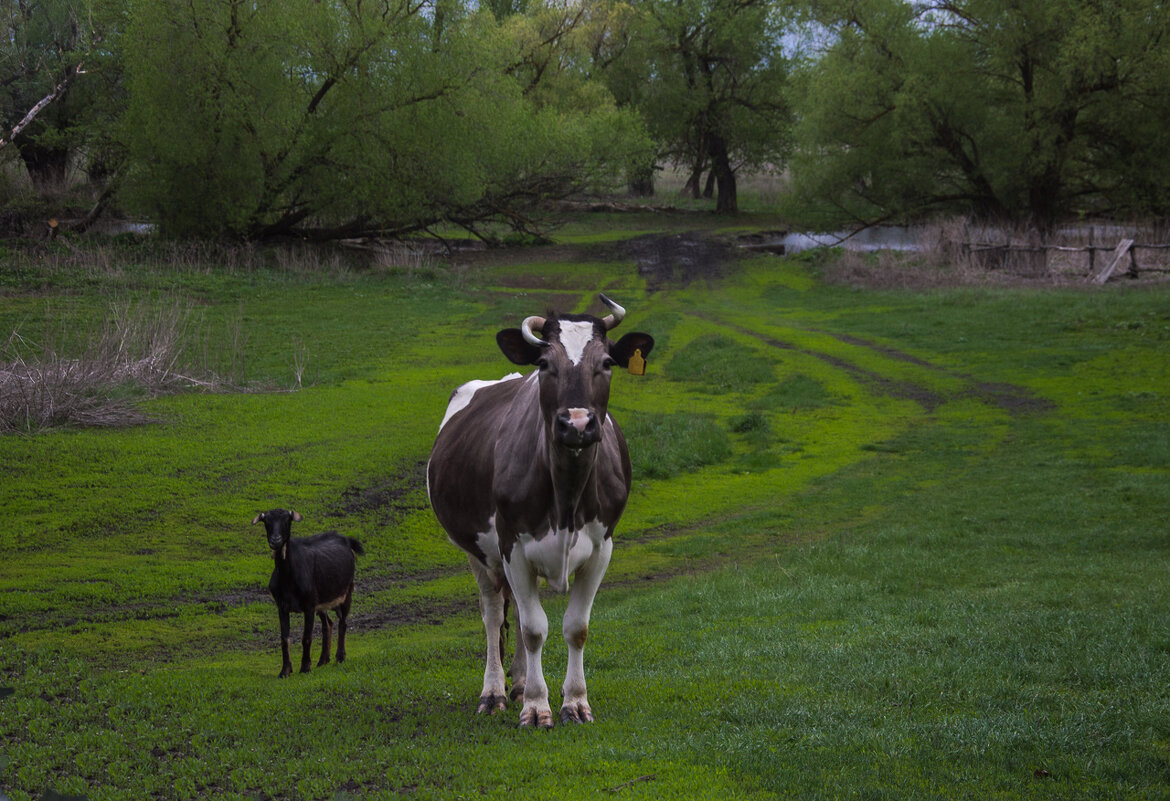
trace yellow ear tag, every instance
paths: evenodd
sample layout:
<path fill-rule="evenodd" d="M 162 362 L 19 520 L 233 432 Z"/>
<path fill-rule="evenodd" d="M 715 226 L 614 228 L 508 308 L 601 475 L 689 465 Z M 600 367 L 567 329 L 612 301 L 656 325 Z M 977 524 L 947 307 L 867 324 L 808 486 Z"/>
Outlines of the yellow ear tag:
<path fill-rule="evenodd" d="M 640 349 L 636 349 L 630 358 L 628 364 L 628 372 L 633 375 L 645 375 L 646 369 L 646 361 L 643 357 Z"/>

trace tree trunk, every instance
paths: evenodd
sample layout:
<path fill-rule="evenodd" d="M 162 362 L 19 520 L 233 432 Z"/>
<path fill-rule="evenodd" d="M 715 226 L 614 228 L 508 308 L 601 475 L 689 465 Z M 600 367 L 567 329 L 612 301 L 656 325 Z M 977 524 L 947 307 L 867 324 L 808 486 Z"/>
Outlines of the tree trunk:
<path fill-rule="evenodd" d="M 21 136 L 15 143 L 33 184 L 38 191 L 51 190 L 63 187 L 67 179 L 70 151 L 66 148 L 42 147 Z"/>
<path fill-rule="evenodd" d="M 712 173 L 715 178 L 718 190 L 716 205 L 716 212 L 720 214 L 734 214 L 738 213 L 737 191 L 735 173 L 731 165 L 726 143 L 721 135 L 711 135 L 710 140 L 710 150 L 712 162 Z"/>
<path fill-rule="evenodd" d="M 716 177 L 713 169 L 708 174 L 703 193 L 704 198 L 709 199 L 713 197 L 715 192 Z"/>
<path fill-rule="evenodd" d="M 655 167 L 654 163 L 647 163 L 630 169 L 627 177 L 628 193 L 634 197 L 652 197 L 655 193 L 654 179 Z"/>
<path fill-rule="evenodd" d="M 700 185 L 703 169 L 703 160 L 698 160 L 693 166 L 689 177 L 680 193 L 681 195 L 690 197 L 697 200 L 701 197 L 701 192 Z"/>

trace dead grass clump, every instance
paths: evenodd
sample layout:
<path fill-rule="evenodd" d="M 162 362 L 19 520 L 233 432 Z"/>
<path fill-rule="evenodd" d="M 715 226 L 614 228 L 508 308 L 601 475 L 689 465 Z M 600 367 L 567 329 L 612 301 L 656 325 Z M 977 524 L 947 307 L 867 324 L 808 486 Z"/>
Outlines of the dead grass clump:
<path fill-rule="evenodd" d="M 865 251 L 835 250 L 825 259 L 820 269 L 823 279 L 830 284 L 872 289 L 923 289 L 991 284 L 996 282 L 996 278 L 985 271 L 975 269 L 962 261 L 951 263 L 931 258 L 930 253 L 887 250 Z"/>
<path fill-rule="evenodd" d="M 187 350 L 194 337 L 191 309 L 178 302 L 165 305 L 115 303 L 98 331 L 74 344 L 75 354 L 64 343 L 67 326 L 48 325 L 46 335 L 37 342 L 14 330 L 0 350 L 0 433 L 32 432 L 49 428 L 134 425 L 152 419 L 138 406 L 141 399 L 191 389 L 217 389 L 225 386 L 219 378 L 193 366 Z"/>
<path fill-rule="evenodd" d="M 436 263 L 434 254 L 421 247 L 413 247 L 403 242 L 390 242 L 373 250 L 372 265 L 376 271 L 394 274 L 401 274 L 410 280 L 419 275 L 426 276 L 435 275 Z"/>

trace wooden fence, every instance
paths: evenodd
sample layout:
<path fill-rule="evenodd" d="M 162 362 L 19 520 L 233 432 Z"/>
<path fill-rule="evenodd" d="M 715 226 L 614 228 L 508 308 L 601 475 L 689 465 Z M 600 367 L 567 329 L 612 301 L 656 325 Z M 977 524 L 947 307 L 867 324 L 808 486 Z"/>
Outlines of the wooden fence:
<path fill-rule="evenodd" d="M 1080 274 L 1088 281 L 1101 284 L 1118 275 L 1138 276 L 1148 272 L 1170 272 L 1165 255 L 1170 249 L 1170 244 L 1140 244 L 1129 238 L 1123 238 L 1115 244 L 1093 245 L 1091 229 L 1087 245 L 1074 246 L 1050 244 L 1028 245 L 1016 244 L 1008 241 L 1001 244 L 964 241 L 962 245 L 963 252 L 985 268 L 1009 269 L 1035 275 L 1066 273 Z M 1127 265 L 1124 271 L 1119 270 L 1123 263 Z M 1139 250 L 1147 253 L 1139 257 Z M 1098 254 L 1106 254 L 1104 258 L 1099 258 Z"/>

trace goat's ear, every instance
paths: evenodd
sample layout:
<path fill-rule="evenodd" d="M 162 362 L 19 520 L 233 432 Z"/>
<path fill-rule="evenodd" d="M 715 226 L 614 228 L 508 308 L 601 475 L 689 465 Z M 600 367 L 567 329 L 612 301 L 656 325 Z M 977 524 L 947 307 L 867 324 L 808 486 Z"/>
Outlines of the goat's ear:
<path fill-rule="evenodd" d="M 265 519 L 265 513 L 261 512 L 256 515 L 252 521 L 252 526 L 260 522 Z"/>
<path fill-rule="evenodd" d="M 297 522 L 301 522 L 304 518 L 294 510 L 291 510 L 291 517 L 292 521 Z"/>

